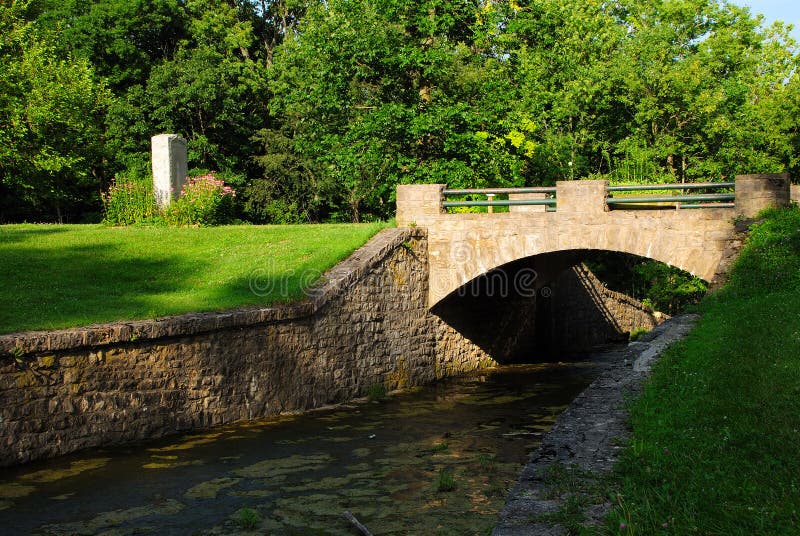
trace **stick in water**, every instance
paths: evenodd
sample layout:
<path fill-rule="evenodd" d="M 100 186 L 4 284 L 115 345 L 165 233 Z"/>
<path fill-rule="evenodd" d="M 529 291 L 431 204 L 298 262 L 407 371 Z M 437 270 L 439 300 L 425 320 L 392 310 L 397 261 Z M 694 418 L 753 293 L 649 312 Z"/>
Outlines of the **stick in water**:
<path fill-rule="evenodd" d="M 365 536 L 373 536 L 371 532 L 364 525 L 360 523 L 354 515 L 349 511 L 344 511 L 343 515 Z"/>

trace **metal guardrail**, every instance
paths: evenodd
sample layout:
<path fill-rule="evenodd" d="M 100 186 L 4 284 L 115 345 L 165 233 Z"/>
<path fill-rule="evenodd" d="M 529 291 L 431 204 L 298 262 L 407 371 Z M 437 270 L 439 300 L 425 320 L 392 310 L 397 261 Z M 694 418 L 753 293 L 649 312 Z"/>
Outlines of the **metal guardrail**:
<path fill-rule="evenodd" d="M 735 194 L 689 194 L 687 195 L 659 196 L 627 197 L 621 198 L 608 197 L 606 201 L 608 205 L 638 203 L 654 203 L 677 202 L 700 202 L 731 201 L 735 200 Z"/>
<path fill-rule="evenodd" d="M 608 186 L 606 190 L 610 192 L 619 191 L 641 191 L 664 190 L 678 190 L 709 189 L 735 188 L 735 182 L 707 182 L 703 183 L 679 183 L 657 184 L 625 185 Z"/>
<path fill-rule="evenodd" d="M 555 187 L 529 187 L 525 188 L 496 188 L 474 189 L 446 189 L 442 191 L 445 198 L 449 196 L 484 195 L 488 197 L 488 200 L 473 200 L 443 201 L 442 206 L 446 208 L 455 207 L 489 207 L 489 212 L 494 207 L 527 206 L 545 206 L 545 210 L 551 212 L 556 210 Z M 554 196 L 549 198 L 539 199 L 492 199 L 495 195 L 518 194 L 528 194 L 537 193 Z"/>
<path fill-rule="evenodd" d="M 664 208 L 664 204 L 651 207 L 641 207 L 642 204 L 657 203 L 674 203 L 676 209 L 727 208 L 734 208 L 735 193 L 702 193 L 698 194 L 682 193 L 677 195 L 647 195 L 617 198 L 610 196 L 605 200 L 610 208 L 651 208 L 655 209 Z M 610 193 L 617 192 L 639 192 L 673 190 L 683 192 L 689 190 L 710 190 L 735 189 L 735 182 L 705 182 L 703 183 L 681 183 L 659 184 L 625 185 L 608 186 L 606 190 Z M 629 205 L 641 205 L 638 207 L 633 207 Z"/>
<path fill-rule="evenodd" d="M 448 189 L 443 190 L 442 206 L 446 208 L 457 207 L 489 207 L 489 212 L 495 207 L 526 206 L 545 206 L 545 210 L 549 212 L 556 211 L 557 203 L 557 187 L 525 187 L 521 188 Z M 613 197 L 611 194 L 605 199 L 610 208 L 621 209 L 665 209 L 664 203 L 674 203 L 676 209 L 734 208 L 735 193 L 681 193 L 676 195 L 647 195 L 624 197 Z M 735 189 L 735 182 L 704 182 L 700 183 L 636 184 L 607 186 L 608 194 L 616 192 L 643 192 L 671 190 L 679 191 Z M 493 199 L 497 195 L 520 194 L 528 194 L 537 193 L 547 195 L 542 199 Z M 476 195 L 486 196 L 488 200 L 478 200 L 464 199 L 449 201 L 445 198 L 456 196 L 473 196 Z"/>
<path fill-rule="evenodd" d="M 494 195 L 498 194 L 521 193 L 536 193 L 555 194 L 557 189 L 556 187 L 523 187 L 519 188 L 496 188 L 474 189 L 447 189 L 443 190 L 443 196 L 459 195 L 482 194 L 489 194 Z"/>

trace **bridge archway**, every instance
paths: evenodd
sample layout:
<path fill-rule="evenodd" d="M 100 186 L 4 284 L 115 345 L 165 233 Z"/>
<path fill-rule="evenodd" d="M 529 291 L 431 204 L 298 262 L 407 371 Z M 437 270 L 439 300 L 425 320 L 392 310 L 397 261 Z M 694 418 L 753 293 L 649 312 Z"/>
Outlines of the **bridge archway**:
<path fill-rule="evenodd" d="M 429 268 L 429 304 L 432 308 L 442 299 L 477 277 L 484 276 L 512 262 L 528 258 L 553 259 L 570 257 L 577 251 L 599 250 L 620 252 L 656 260 L 686 271 L 706 281 L 713 281 L 734 237 L 733 214 L 726 209 L 711 209 L 684 214 L 663 211 L 652 215 L 623 212 L 609 212 L 592 219 L 566 215 L 543 213 L 541 218 L 521 218 L 510 213 L 506 219 L 493 218 L 489 225 L 479 214 L 456 214 L 459 230 L 428 227 Z M 546 274 L 548 267 L 538 270 Z"/>
<path fill-rule="evenodd" d="M 597 250 L 568 250 L 547 253 L 516 260 L 482 274 L 450 293 L 431 308 L 432 312 L 499 362 L 528 362 L 555 358 L 561 360 L 572 355 L 582 354 L 599 345 L 627 340 L 629 333 L 636 328 L 652 329 L 658 322 L 652 311 L 634 299 L 605 287 L 581 262 L 592 256 Z"/>
<path fill-rule="evenodd" d="M 741 242 L 734 220 L 752 218 L 767 206 L 786 206 L 789 201 L 789 175 L 745 175 L 736 177 L 734 204 L 715 205 L 699 210 L 675 210 L 687 196 L 675 196 L 679 201 L 672 208 L 644 206 L 645 210 L 611 209 L 632 201 L 620 198 L 611 199 L 608 182 L 586 180 L 558 182 L 555 190 L 555 201 L 547 199 L 545 204 L 555 205 L 555 211 L 522 209 L 493 213 L 446 213 L 443 201 L 445 184 L 399 185 L 397 191 L 397 226 L 415 226 L 427 229 L 428 271 L 428 304 L 432 311 L 442 313 L 453 296 L 468 283 L 482 277 L 492 282 L 499 270 L 519 269 L 543 259 L 550 259 L 551 268 L 543 264 L 536 269 L 540 282 L 550 279 L 548 270 L 556 271 L 557 265 L 570 262 L 573 253 L 591 250 L 616 251 L 660 261 L 683 270 L 712 283 L 727 271 L 728 266 L 738 253 Z M 543 204 L 529 199 L 524 205 Z M 486 308 L 487 301 L 474 304 Z M 572 269 L 575 277 L 579 279 L 583 276 Z"/>

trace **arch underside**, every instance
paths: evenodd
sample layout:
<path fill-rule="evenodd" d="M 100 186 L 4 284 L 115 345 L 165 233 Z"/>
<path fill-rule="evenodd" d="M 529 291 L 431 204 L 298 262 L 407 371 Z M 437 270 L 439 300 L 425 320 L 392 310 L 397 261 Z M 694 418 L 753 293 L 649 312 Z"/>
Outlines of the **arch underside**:
<path fill-rule="evenodd" d="M 627 339 L 633 329 L 652 329 L 657 323 L 652 311 L 633 298 L 606 288 L 581 261 L 596 250 L 572 250 L 528 257 L 508 263 L 474 279 L 452 292 L 433 306 L 431 312 L 500 363 L 563 360 L 574 355 L 585 355 L 598 346 Z"/>

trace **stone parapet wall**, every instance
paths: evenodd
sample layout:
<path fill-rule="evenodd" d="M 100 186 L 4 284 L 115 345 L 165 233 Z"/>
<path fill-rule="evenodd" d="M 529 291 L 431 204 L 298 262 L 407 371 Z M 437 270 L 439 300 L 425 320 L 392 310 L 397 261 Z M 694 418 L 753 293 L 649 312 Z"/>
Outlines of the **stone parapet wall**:
<path fill-rule="evenodd" d="M 790 199 L 790 176 L 787 172 L 780 174 L 762 174 L 740 175 L 736 176 L 735 202 L 737 216 L 745 218 L 755 218 L 760 211 L 768 207 L 777 207 L 788 206 Z"/>
<path fill-rule="evenodd" d="M 385 229 L 351 257 L 326 274 L 304 303 L 275 307 L 249 308 L 229 312 L 183 315 L 165 319 L 118 323 L 66 330 L 0 336 L 0 465 L 6 466 L 59 455 L 82 449 L 161 437 L 173 433 L 323 406 L 363 395 L 374 384 L 385 384 L 389 389 L 419 385 L 443 377 L 495 364 L 489 355 L 427 311 L 427 237 L 421 230 Z"/>

